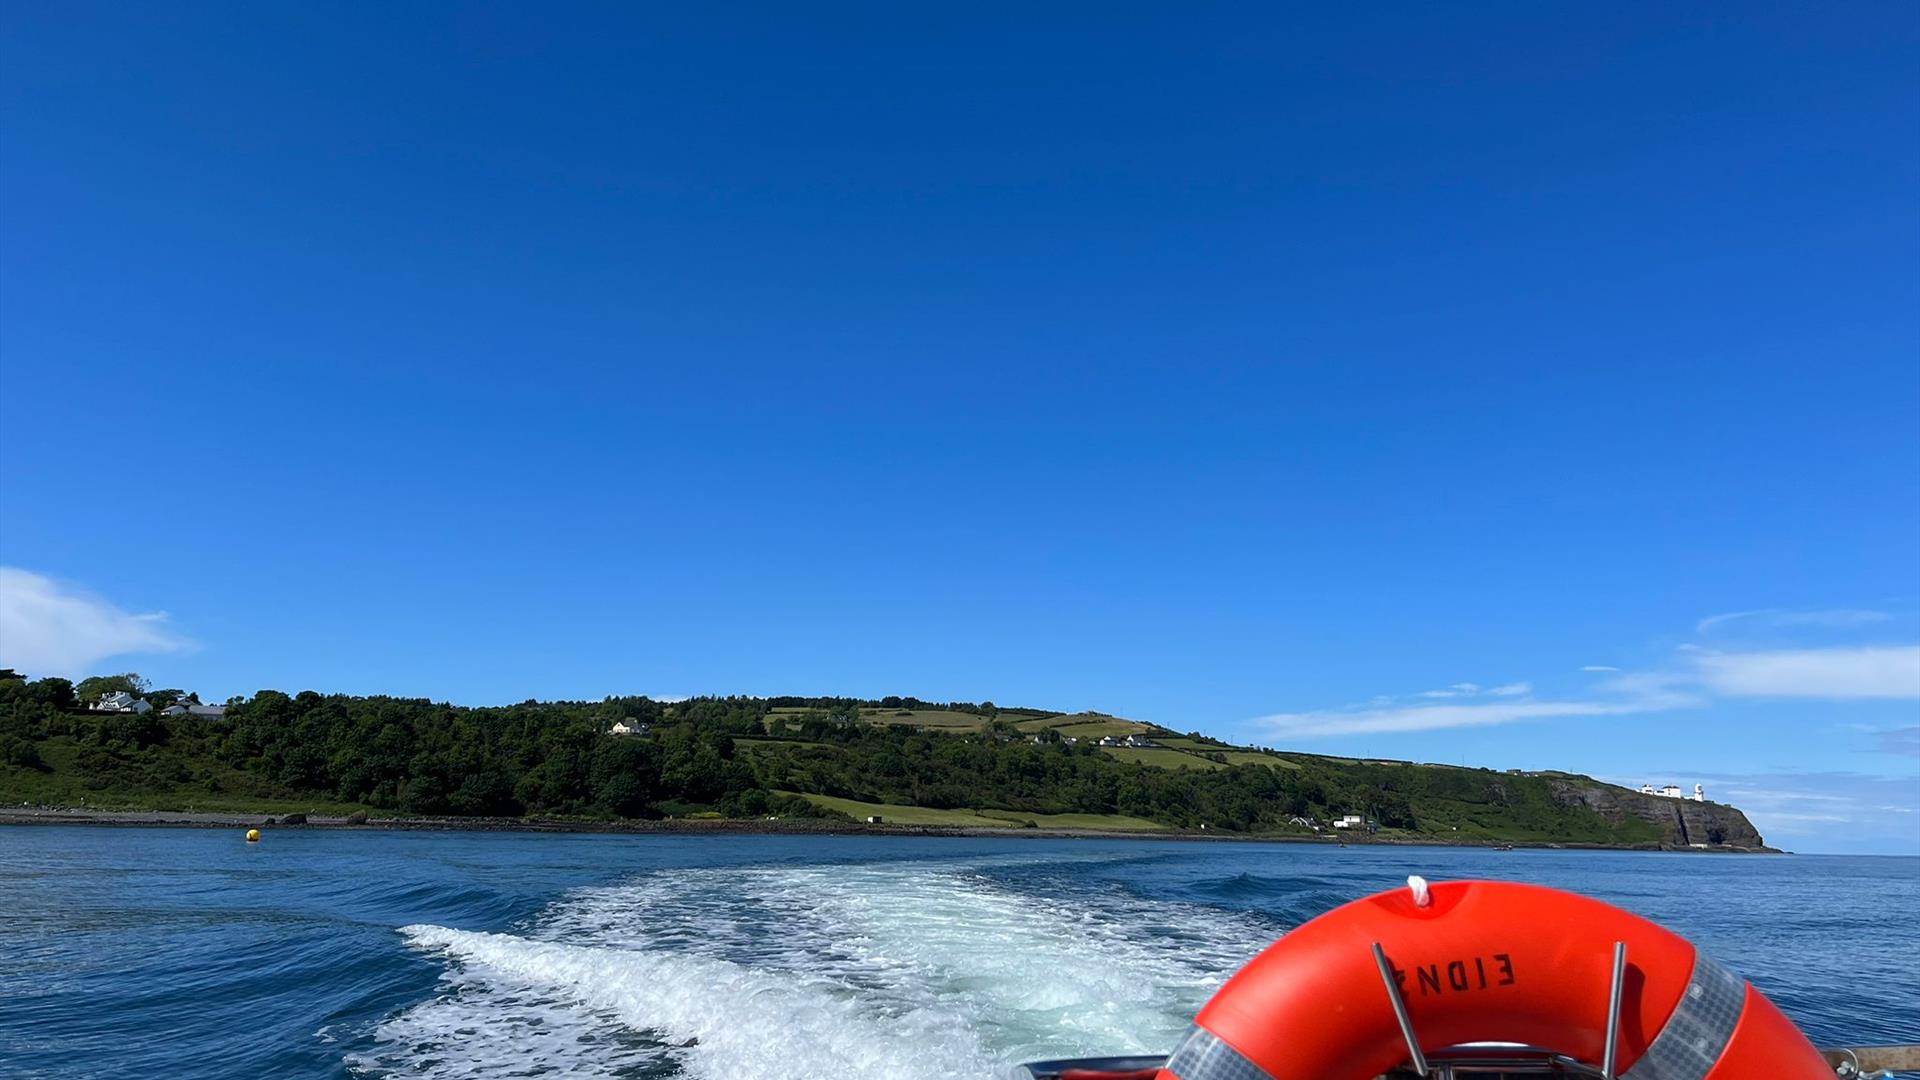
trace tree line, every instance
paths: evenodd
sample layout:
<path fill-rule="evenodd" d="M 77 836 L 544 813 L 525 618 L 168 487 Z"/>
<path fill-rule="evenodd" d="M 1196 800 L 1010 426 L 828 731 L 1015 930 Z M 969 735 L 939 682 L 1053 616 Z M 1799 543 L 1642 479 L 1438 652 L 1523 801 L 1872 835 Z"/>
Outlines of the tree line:
<path fill-rule="evenodd" d="M 947 733 L 862 718 L 861 710 L 942 708 L 916 699 L 702 697 L 673 703 L 639 696 L 470 708 L 416 698 L 266 691 L 228 701 L 225 719 L 87 711 L 87 703 L 116 688 L 157 696 L 137 675 L 100 680 L 0 679 L 0 769 L 45 769 L 51 746 L 64 746 L 90 789 L 102 792 L 219 792 L 241 779 L 250 792 L 324 799 L 423 815 L 654 817 L 691 814 L 833 816 L 793 793 L 835 796 L 869 802 L 1033 813 L 1121 814 L 1178 827 L 1252 832 L 1298 830 L 1294 821 L 1360 813 L 1384 828 L 1436 832 L 1463 821 L 1484 821 L 1566 839 L 1617 840 L 1613 828 L 1589 810 L 1561 804 L 1545 780 L 1490 772 L 1291 755 L 1283 762 L 1174 770 L 1118 760 L 1083 741 L 1033 740 L 982 704 L 953 708 L 984 719 L 980 731 Z M 645 737 L 609 735 L 616 722 L 647 729 Z"/>

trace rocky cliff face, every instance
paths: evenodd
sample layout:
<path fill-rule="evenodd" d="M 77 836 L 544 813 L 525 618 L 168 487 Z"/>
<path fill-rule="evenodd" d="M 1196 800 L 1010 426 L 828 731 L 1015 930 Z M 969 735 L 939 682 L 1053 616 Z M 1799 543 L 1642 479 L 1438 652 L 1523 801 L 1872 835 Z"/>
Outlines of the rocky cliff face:
<path fill-rule="evenodd" d="M 1567 805 L 1583 805 L 1618 823 L 1635 817 L 1662 829 L 1662 846 L 1684 849 L 1702 845 L 1714 847 L 1754 850 L 1767 849 L 1764 840 L 1741 810 L 1725 804 L 1653 796 L 1609 785 L 1586 785 L 1565 781 L 1553 782 L 1555 797 Z"/>

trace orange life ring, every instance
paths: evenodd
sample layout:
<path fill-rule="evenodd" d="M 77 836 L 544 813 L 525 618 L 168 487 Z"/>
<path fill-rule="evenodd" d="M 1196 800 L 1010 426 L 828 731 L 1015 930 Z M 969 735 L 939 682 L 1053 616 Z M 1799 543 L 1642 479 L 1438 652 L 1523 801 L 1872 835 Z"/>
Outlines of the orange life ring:
<path fill-rule="evenodd" d="M 1195 1026 L 1159 1073 L 1160 1080 L 1368 1080 L 1406 1062 L 1410 1055 L 1371 947 L 1381 945 L 1425 1053 L 1475 1042 L 1519 1043 L 1599 1064 L 1606 1044 L 1615 942 L 1627 946 L 1615 1067 L 1622 1080 L 1833 1080 L 1834 1071 L 1795 1025 L 1752 986 L 1705 956 L 1684 939 L 1643 918 L 1586 897 L 1536 886 L 1496 882 L 1457 882 L 1432 885 L 1423 906 L 1407 888 L 1345 904 L 1286 935 L 1234 975 L 1197 1015 Z"/>

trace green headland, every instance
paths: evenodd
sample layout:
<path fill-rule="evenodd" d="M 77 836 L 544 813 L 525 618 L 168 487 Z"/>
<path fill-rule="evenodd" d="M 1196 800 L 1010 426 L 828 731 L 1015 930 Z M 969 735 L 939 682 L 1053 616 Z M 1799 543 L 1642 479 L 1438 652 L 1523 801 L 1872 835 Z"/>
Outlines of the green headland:
<path fill-rule="evenodd" d="M 1580 775 L 1348 758 L 1230 744 L 1194 732 L 1106 715 L 900 698 L 704 697 L 672 702 L 639 697 L 468 707 L 420 699 L 263 691 L 213 707 L 180 690 L 153 690 L 136 676 L 30 680 L 0 672 L 0 803 L 102 810 L 176 810 L 493 819 L 829 819 L 896 826 L 1065 829 L 1307 838 L 1758 849 L 1765 843 L 1738 809 L 1648 796 Z"/>

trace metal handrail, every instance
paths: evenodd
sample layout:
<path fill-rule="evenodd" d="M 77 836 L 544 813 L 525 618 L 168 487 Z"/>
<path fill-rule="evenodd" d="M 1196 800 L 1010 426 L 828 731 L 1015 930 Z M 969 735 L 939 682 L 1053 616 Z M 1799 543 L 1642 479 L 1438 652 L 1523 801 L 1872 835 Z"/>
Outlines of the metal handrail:
<path fill-rule="evenodd" d="M 1606 1034 L 1601 1072 L 1605 1080 L 1617 1080 L 1616 1071 L 1620 1016 L 1622 1005 L 1627 948 L 1625 942 L 1615 942 L 1614 946 Z"/>
<path fill-rule="evenodd" d="M 1429 1055 L 1423 1051 L 1406 1002 L 1392 965 L 1379 942 L 1372 943 L 1371 952 L 1406 1046 L 1410 1068 L 1396 1068 L 1377 1080 L 1456 1080 L 1461 1077 L 1556 1076 L 1616 1080 L 1627 957 L 1626 943 L 1614 942 L 1603 1058 L 1598 1067 L 1542 1047 L 1474 1044 L 1446 1047 Z M 1874 1080 L 1898 1071 L 1920 1069 L 1920 1044 L 1826 1049 L 1820 1051 L 1835 1071 L 1837 1080 Z M 1114 1077 L 1116 1064 L 1124 1063 L 1127 1075 L 1142 1075 L 1164 1063 L 1164 1059 L 1130 1058 L 1035 1063 L 1015 1070 L 1034 1080 L 1060 1080 L 1090 1066 Z M 1422 899 L 1425 882 L 1412 877 L 1417 904 Z"/>
<path fill-rule="evenodd" d="M 1550 1076 L 1597 1078 L 1603 1075 L 1599 1068 L 1541 1048 L 1460 1046 L 1439 1050 L 1428 1056 L 1427 1072 L 1418 1074 L 1402 1069 L 1390 1073 L 1379 1080 L 1454 1080 L 1459 1077 Z M 1898 1071 L 1920 1070 L 1920 1044 L 1822 1048 L 1820 1052 L 1834 1066 L 1839 1080 L 1869 1080 Z M 1059 1060 L 1014 1067 L 1011 1075 L 1023 1080 L 1049 1080 L 1074 1067 L 1156 1069 L 1166 1062 L 1163 1056 L 1140 1056 L 1121 1058 Z"/>
<path fill-rule="evenodd" d="M 1409 1052 L 1409 1058 L 1419 1075 L 1425 1075 L 1428 1070 L 1428 1063 L 1422 1052 L 1408 1009 L 1398 984 L 1393 975 L 1393 970 L 1379 942 L 1372 944 L 1372 953 L 1390 1000 L 1391 1005 Z"/>

